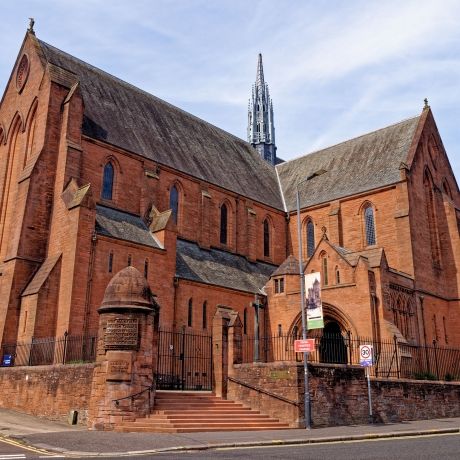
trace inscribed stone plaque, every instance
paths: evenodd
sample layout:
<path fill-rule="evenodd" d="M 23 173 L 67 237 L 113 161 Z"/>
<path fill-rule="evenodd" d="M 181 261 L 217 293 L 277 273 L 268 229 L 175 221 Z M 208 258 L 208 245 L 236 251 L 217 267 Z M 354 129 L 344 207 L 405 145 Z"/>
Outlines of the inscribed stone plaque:
<path fill-rule="evenodd" d="M 105 350 L 114 349 L 137 349 L 139 340 L 138 333 L 138 319 L 134 318 L 116 318 L 107 321 L 107 324 L 104 339 Z"/>
<path fill-rule="evenodd" d="M 125 352 L 121 351 L 119 352 L 109 351 L 107 354 L 108 363 L 106 380 L 113 381 L 131 381 L 132 373 L 132 356 L 131 352 Z"/>

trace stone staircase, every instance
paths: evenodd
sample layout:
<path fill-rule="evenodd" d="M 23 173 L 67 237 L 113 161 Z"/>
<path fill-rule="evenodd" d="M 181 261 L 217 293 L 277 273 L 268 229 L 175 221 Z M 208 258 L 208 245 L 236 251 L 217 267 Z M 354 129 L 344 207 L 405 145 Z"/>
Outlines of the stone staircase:
<path fill-rule="evenodd" d="M 155 398 L 155 408 L 149 416 L 130 422 L 124 421 L 115 430 L 121 432 L 177 432 L 230 431 L 244 431 L 288 429 L 288 425 L 259 412 L 246 407 L 241 404 L 214 396 L 210 393 L 186 392 L 169 392 L 157 392 Z"/>

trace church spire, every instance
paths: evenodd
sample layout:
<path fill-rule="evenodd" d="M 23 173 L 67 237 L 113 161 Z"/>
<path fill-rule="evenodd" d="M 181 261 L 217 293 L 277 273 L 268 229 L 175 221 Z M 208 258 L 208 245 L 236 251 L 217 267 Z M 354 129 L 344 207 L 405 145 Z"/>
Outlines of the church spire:
<path fill-rule="evenodd" d="M 264 75 L 263 70 L 262 55 L 263 54 L 259 53 L 258 58 L 258 62 L 256 80 L 256 85 L 262 87 L 264 84 Z"/>
<path fill-rule="evenodd" d="M 276 164 L 276 155 L 275 134 L 273 112 L 273 105 L 269 93 L 268 85 L 264 81 L 262 54 L 259 53 L 258 58 L 256 81 L 252 89 L 252 93 L 248 109 L 248 140 L 259 153 L 263 159 L 274 165 Z"/>

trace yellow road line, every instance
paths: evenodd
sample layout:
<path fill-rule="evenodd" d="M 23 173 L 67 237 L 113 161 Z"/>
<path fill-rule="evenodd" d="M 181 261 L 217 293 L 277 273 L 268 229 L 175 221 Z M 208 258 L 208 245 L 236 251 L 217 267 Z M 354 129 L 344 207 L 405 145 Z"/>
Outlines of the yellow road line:
<path fill-rule="evenodd" d="M 0 442 L 1 442 L 21 448 L 25 450 L 31 451 L 37 453 L 44 454 L 50 456 L 56 455 L 43 449 L 36 448 L 31 446 L 28 446 L 23 443 L 19 441 L 13 440 L 9 438 L 0 437 Z"/>

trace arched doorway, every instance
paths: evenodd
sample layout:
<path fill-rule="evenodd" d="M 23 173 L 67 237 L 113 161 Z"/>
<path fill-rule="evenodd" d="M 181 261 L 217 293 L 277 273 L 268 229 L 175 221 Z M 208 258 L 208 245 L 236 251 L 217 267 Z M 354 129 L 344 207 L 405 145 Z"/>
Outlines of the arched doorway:
<path fill-rule="evenodd" d="M 320 353 L 320 361 L 324 363 L 330 363 L 347 364 L 347 348 L 338 323 L 334 320 L 326 322 L 320 341 L 320 345 L 319 349 Z"/>

